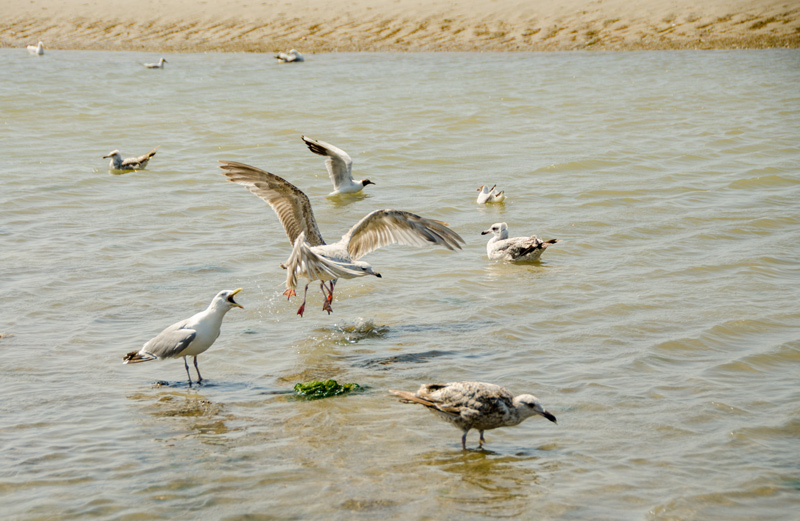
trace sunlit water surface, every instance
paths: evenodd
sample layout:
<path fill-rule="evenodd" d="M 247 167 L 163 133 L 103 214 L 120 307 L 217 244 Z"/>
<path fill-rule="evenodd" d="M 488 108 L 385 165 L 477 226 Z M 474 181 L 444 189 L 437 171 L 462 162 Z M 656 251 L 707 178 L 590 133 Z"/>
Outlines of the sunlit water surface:
<path fill-rule="evenodd" d="M 309 56 L 304 64 L 281 66 L 265 55 L 221 54 L 169 55 L 165 70 L 145 70 L 141 63 L 159 56 L 130 53 L 52 51 L 39 58 L 8 48 L 0 52 L 0 289 L 0 351 L 0 506 L 5 520 L 86 519 L 372 519 L 795 520 L 800 496 L 800 263 L 800 51 L 491 54 L 338 54 Z M 289 244 L 270 207 L 220 174 L 218 159 L 246 162 L 283 176 L 308 193 L 324 237 L 334 241 L 369 210 L 394 207 L 448 222 L 468 243 L 461 252 L 391 246 L 365 257 L 384 277 L 340 281 L 330 317 L 322 311 L 319 286 L 311 285 L 306 317 L 295 316 L 299 301 L 281 296 Z M 541 419 L 487 433 L 486 450 L 461 452 L 459 432 L 418 406 L 399 404 L 387 390 L 464 379 L 487 381 L 534 394 L 558 417 L 558 426 Z M 172 323 L 204 308 L 218 290 L 240 287 L 243 309 L 229 312 L 219 340 L 199 361 L 206 383 L 189 389 L 181 359 L 127 367 L 120 359 Z M 513 234 L 561 239 L 536 264 L 512 265 L 486 260 L 484 229 L 506 221 Z M 333 198 L 322 158 L 309 152 L 300 139 L 303 134 L 337 144 L 353 157 L 355 176 L 374 181 L 363 196 Z M 297 382 L 330 378 L 364 386 L 360 394 L 302 402 L 288 393 Z M 117 148 L 128 158 L 159 146 L 146 171 L 112 176 L 102 156 Z M 495 183 L 509 195 L 503 205 L 477 206 L 476 188 Z"/>

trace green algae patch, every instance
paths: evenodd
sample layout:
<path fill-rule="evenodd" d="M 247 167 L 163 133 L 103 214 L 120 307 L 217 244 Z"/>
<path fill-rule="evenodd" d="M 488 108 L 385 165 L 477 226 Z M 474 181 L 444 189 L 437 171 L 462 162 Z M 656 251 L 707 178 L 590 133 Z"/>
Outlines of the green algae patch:
<path fill-rule="evenodd" d="M 299 396 L 308 399 L 320 399 L 345 394 L 362 389 L 360 385 L 356 383 L 339 384 L 336 380 L 330 379 L 329 380 L 313 381 L 302 383 L 297 383 L 294 387 L 294 391 Z"/>

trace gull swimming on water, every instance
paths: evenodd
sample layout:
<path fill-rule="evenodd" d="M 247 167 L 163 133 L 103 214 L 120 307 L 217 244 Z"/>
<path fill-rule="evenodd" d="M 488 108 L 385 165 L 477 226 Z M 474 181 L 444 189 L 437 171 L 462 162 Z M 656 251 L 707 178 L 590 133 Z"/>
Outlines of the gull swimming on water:
<path fill-rule="evenodd" d="M 325 164 L 334 187 L 334 191 L 328 195 L 333 195 L 341 193 L 355 193 L 360 192 L 366 185 L 376 184 L 368 179 L 363 179 L 357 182 L 354 181 L 352 175 L 352 161 L 349 155 L 344 151 L 326 142 L 314 140 L 303 135 L 302 138 L 310 150 L 316 154 L 327 157 Z"/>
<path fill-rule="evenodd" d="M 120 170 L 138 170 L 145 169 L 149 161 L 156 153 L 159 145 L 146 154 L 139 157 L 123 159 L 118 150 L 114 150 L 102 158 L 111 158 L 109 165 L 109 169 Z"/>
<path fill-rule="evenodd" d="M 123 364 L 147 362 L 151 360 L 183 357 L 190 387 L 193 384 L 186 356 L 194 356 L 194 364 L 198 377 L 198 384 L 203 380 L 199 371 L 197 359 L 198 355 L 206 351 L 218 338 L 222 321 L 226 313 L 234 307 L 243 307 L 235 302 L 233 297 L 243 289 L 239 288 L 235 290 L 222 290 L 214 298 L 207 309 L 168 327 L 144 345 L 141 350 L 128 353 L 123 359 Z"/>
<path fill-rule="evenodd" d="M 490 260 L 523 261 L 535 261 L 539 259 L 546 248 L 553 244 L 560 242 L 559 239 L 552 239 L 543 241 L 534 235 L 530 237 L 508 237 L 508 227 L 506 223 L 495 223 L 488 230 L 482 231 L 480 235 L 493 234 L 487 244 L 487 254 Z"/>
<path fill-rule="evenodd" d="M 31 45 L 27 46 L 27 49 L 30 54 L 41 55 L 45 54 L 44 53 L 44 45 L 42 41 L 39 41 L 37 46 Z"/>
<path fill-rule="evenodd" d="M 159 69 L 164 68 L 164 64 L 168 62 L 165 58 L 161 57 L 158 63 L 146 63 L 142 64 L 147 68 L 152 69 Z"/>
<path fill-rule="evenodd" d="M 416 393 L 392 390 L 388 391 L 399 397 L 402 403 L 414 403 L 423 405 L 439 417 L 462 430 L 462 449 L 466 451 L 466 438 L 469 430 L 476 429 L 480 432 L 479 449 L 485 441 L 483 431 L 508 426 L 516 426 L 531 416 L 540 415 L 556 424 L 556 417 L 545 409 L 536 397 L 529 394 L 515 396 L 508 390 L 500 386 L 488 383 L 464 381 L 441 384 L 422 384 Z"/>
<path fill-rule="evenodd" d="M 492 203 L 496 203 L 503 202 L 506 198 L 504 191 L 496 192 L 495 191 L 496 184 L 490 190 L 485 184 L 477 190 L 479 193 L 477 200 L 478 204 Z"/>
<path fill-rule="evenodd" d="M 281 52 L 274 57 L 281 63 L 302 62 L 304 61 L 303 55 L 294 49 L 292 49 L 288 52 Z"/>
<path fill-rule="evenodd" d="M 319 280 L 325 301 L 322 309 L 330 313 L 334 286 L 338 278 L 352 278 L 369 275 L 381 277 L 368 263 L 358 260 L 363 256 L 379 248 L 392 244 L 415 246 L 440 245 L 452 250 L 461 249 L 459 242 L 464 243 L 462 238 L 440 221 L 424 218 L 409 212 L 389 209 L 377 210 L 368 214 L 352 227 L 338 242 L 326 245 L 318 228 L 308 197 L 300 189 L 278 176 L 248 165 L 231 161 L 220 161 L 226 177 L 231 181 L 242 185 L 270 205 L 277 215 L 292 246 L 292 252 L 283 267 L 287 268 L 286 290 L 283 294 L 289 297 L 294 296 L 298 278 L 308 278 L 304 293 L 304 300 L 297 313 L 302 316 L 304 311 L 308 286 L 313 280 Z M 330 281 L 330 288 L 325 285 L 325 281 Z"/>

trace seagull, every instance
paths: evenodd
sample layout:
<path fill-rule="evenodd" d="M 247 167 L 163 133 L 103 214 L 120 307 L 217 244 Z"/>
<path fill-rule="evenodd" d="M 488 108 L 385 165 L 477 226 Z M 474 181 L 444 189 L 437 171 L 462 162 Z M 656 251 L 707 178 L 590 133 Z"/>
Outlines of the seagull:
<path fill-rule="evenodd" d="M 545 409 L 536 397 L 529 394 L 523 394 L 515 397 L 510 391 L 498 385 L 479 382 L 463 381 L 440 384 L 424 384 L 415 392 L 390 390 L 389 392 L 399 397 L 402 403 L 414 403 L 426 406 L 440 418 L 454 425 L 463 431 L 462 439 L 462 450 L 466 450 L 466 439 L 468 431 L 474 428 L 480 431 L 479 449 L 485 441 L 484 431 L 502 427 L 518 425 L 530 416 L 539 415 L 557 424 L 556 417 Z"/>
<path fill-rule="evenodd" d="M 139 157 L 123 159 L 118 150 L 114 150 L 102 158 L 112 158 L 109 164 L 109 168 L 115 170 L 138 170 L 145 169 L 150 159 L 155 155 L 158 148 L 158 146 L 146 154 Z"/>
<path fill-rule="evenodd" d="M 146 63 L 142 64 L 147 68 L 152 69 L 160 69 L 164 68 L 164 64 L 168 62 L 165 58 L 161 57 L 158 63 Z"/>
<path fill-rule="evenodd" d="M 288 53 L 284 52 L 280 52 L 280 53 L 274 57 L 279 60 L 280 63 L 303 62 L 304 60 L 303 55 L 294 49 L 291 49 Z"/>
<path fill-rule="evenodd" d="M 391 209 L 377 210 L 366 215 L 336 242 L 332 244 L 326 244 L 318 228 L 308 197 L 300 189 L 278 176 L 249 165 L 231 161 L 220 161 L 226 177 L 231 181 L 242 185 L 269 204 L 276 213 L 292 246 L 292 254 L 282 267 L 287 268 L 286 290 L 283 294 L 289 297 L 294 296 L 298 278 L 308 278 L 304 293 L 304 300 L 297 313 L 302 317 L 304 311 L 308 287 L 312 281 L 318 280 L 325 299 L 323 309 L 330 314 L 334 285 L 338 278 L 352 278 L 370 275 L 381 277 L 368 263 L 358 260 L 363 256 L 379 248 L 392 244 L 401 244 L 411 246 L 441 245 L 451 250 L 462 249 L 458 242 L 465 243 L 462 238 L 440 221 L 424 218 L 409 212 Z M 330 280 L 330 287 L 325 285 Z"/>
<path fill-rule="evenodd" d="M 504 191 L 496 192 L 495 191 L 496 184 L 490 190 L 485 184 L 476 191 L 480 192 L 477 199 L 478 204 L 492 203 L 496 203 L 503 202 L 506 198 Z"/>
<path fill-rule="evenodd" d="M 31 45 L 27 46 L 27 49 L 30 54 L 41 55 L 45 54 L 44 53 L 44 45 L 42 41 L 39 41 L 37 46 Z"/>
<path fill-rule="evenodd" d="M 144 344 L 141 350 L 128 353 L 123 359 L 123 364 L 147 362 L 151 360 L 183 357 L 190 387 L 193 384 L 186 356 L 194 356 L 194 364 L 198 377 L 198 385 L 203 380 L 198 367 L 197 356 L 207 350 L 215 341 L 219 335 L 222 321 L 226 313 L 234 307 L 243 308 L 232 298 L 243 289 L 239 288 L 235 290 L 222 290 L 214 298 L 207 309 L 189 318 L 176 323 L 165 329 L 154 338 Z"/>
<path fill-rule="evenodd" d="M 366 185 L 376 184 L 368 179 L 363 179 L 357 182 L 354 181 L 352 175 L 352 161 L 349 155 L 344 151 L 326 142 L 314 140 L 302 135 L 302 139 L 306 144 L 310 150 L 316 154 L 328 157 L 325 162 L 330 177 L 334 187 L 334 191 L 330 195 L 334 195 L 342 193 L 359 193 Z"/>
<path fill-rule="evenodd" d="M 543 241 L 534 235 L 530 237 L 508 237 L 508 227 L 506 223 L 495 223 L 487 230 L 481 232 L 481 235 L 492 233 L 493 237 L 487 242 L 487 254 L 490 260 L 523 261 L 535 261 L 539 259 L 546 248 L 551 245 L 561 241 L 558 239 L 552 239 Z"/>

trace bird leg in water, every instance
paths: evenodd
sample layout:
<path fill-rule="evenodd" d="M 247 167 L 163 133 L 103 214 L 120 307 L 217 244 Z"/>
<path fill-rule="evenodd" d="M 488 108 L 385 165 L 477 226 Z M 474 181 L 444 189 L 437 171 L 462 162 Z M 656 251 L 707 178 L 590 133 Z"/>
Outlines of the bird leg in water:
<path fill-rule="evenodd" d="M 189 369 L 188 363 L 185 356 L 182 358 L 184 359 L 185 367 L 189 381 L 189 387 L 192 387 L 192 383 L 191 376 Z"/>
<path fill-rule="evenodd" d="M 482 448 L 483 443 L 485 442 L 484 435 L 484 431 L 482 430 L 478 432 L 480 432 L 480 436 L 478 448 Z"/>
<path fill-rule="evenodd" d="M 302 303 L 297 312 L 301 317 L 303 316 L 306 300 L 308 287 L 310 283 L 310 281 L 306 284 L 304 292 L 304 299 Z"/>
<path fill-rule="evenodd" d="M 461 441 L 462 441 L 462 450 L 466 450 L 466 439 L 468 430 L 463 433 Z"/>
<path fill-rule="evenodd" d="M 198 380 L 197 383 L 200 384 L 203 380 L 198 367 L 197 356 L 194 356 L 194 365 L 198 376 Z"/>

